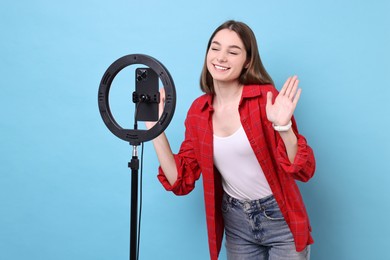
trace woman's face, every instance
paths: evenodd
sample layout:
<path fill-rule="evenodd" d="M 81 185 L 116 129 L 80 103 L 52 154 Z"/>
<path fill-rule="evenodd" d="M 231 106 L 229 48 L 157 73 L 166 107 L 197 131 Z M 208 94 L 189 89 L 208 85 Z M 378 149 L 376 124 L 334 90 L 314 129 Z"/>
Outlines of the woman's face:
<path fill-rule="evenodd" d="M 208 70 L 212 76 L 215 83 L 233 83 L 237 82 L 246 63 L 246 56 L 247 54 L 242 41 L 236 32 L 228 29 L 224 29 L 216 33 L 216 34 L 212 40 L 210 47 L 207 53 L 207 66 Z"/>

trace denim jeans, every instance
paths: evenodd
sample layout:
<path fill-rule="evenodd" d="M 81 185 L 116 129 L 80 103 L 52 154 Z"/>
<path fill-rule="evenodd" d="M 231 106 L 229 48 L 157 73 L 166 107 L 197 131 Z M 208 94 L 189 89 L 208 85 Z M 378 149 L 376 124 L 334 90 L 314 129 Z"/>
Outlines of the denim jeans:
<path fill-rule="evenodd" d="M 222 206 L 222 210 L 225 223 L 226 244 L 227 256 L 228 260 L 258 260 L 262 259 L 277 260 L 306 260 L 310 259 L 310 248 L 308 245 L 305 250 L 297 253 L 292 234 L 283 216 L 273 195 L 258 200 L 250 201 L 241 201 L 231 197 L 225 193 L 223 199 Z"/>

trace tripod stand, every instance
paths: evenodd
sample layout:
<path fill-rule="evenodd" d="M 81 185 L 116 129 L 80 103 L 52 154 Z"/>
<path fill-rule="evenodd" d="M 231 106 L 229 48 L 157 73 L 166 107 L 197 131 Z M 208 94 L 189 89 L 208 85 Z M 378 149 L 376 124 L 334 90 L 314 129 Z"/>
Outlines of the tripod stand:
<path fill-rule="evenodd" d="M 137 234 L 139 234 L 138 219 L 138 175 L 139 165 L 138 152 L 137 148 L 142 143 L 153 139 L 162 133 L 168 126 L 174 114 L 176 102 L 176 94 L 173 81 L 167 69 L 157 60 L 149 56 L 141 54 L 132 54 L 120 58 L 110 65 L 103 76 L 100 83 L 98 95 L 98 103 L 101 116 L 105 124 L 110 131 L 119 138 L 128 142 L 133 146 L 133 151 L 131 161 L 127 164 L 131 171 L 131 189 L 130 246 L 130 260 L 137 260 L 139 255 Z M 137 70 L 136 81 L 137 90 L 133 94 L 133 102 L 137 103 L 137 110 L 139 109 L 143 112 L 139 115 L 138 119 L 142 121 L 158 121 L 150 130 L 141 130 L 137 129 L 136 124 L 133 130 L 129 129 L 123 129 L 114 119 L 109 106 L 109 93 L 112 82 L 118 73 L 124 68 L 133 64 L 142 64 L 150 67 Z M 161 115 L 158 119 L 158 103 L 159 101 L 158 84 L 159 79 L 164 86 L 165 94 L 165 99 L 164 108 Z M 150 89 L 150 85 L 157 86 L 157 94 L 155 88 Z"/>

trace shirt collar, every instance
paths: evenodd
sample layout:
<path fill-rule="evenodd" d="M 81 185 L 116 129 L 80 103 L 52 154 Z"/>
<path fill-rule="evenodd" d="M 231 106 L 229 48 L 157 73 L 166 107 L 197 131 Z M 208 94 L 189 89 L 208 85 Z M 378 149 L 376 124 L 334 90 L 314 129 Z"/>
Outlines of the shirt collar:
<path fill-rule="evenodd" d="M 261 96 L 261 85 L 245 85 L 243 89 L 242 96 L 240 101 L 240 105 L 244 99 L 247 99 L 255 97 Z M 202 111 L 208 108 L 208 109 L 212 109 L 212 104 L 214 95 L 210 94 L 206 94 L 200 105 L 200 107 Z"/>

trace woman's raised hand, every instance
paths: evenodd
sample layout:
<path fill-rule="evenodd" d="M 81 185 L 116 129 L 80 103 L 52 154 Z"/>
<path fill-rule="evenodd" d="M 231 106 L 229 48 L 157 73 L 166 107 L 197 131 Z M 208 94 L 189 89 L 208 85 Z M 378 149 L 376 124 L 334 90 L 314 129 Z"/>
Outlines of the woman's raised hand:
<path fill-rule="evenodd" d="M 289 77 L 283 86 L 275 100 L 276 101 L 272 104 L 273 93 L 269 92 L 267 94 L 267 98 L 266 111 L 267 117 L 269 121 L 276 125 L 283 126 L 288 124 L 291 119 L 301 94 L 301 89 L 298 88 L 299 81 L 297 76 L 292 76 L 294 77 Z"/>

